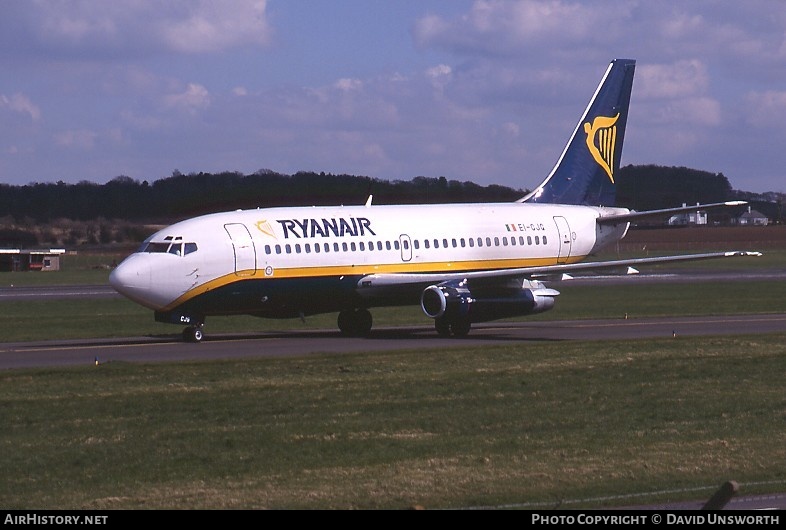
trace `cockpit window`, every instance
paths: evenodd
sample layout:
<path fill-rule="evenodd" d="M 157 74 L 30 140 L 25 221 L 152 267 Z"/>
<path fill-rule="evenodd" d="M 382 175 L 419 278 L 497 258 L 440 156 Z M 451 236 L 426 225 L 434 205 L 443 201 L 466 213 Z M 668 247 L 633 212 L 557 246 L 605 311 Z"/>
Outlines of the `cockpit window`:
<path fill-rule="evenodd" d="M 197 251 L 198 249 L 197 244 L 193 242 L 182 243 L 179 237 L 173 242 L 171 237 L 167 237 L 165 242 L 148 242 L 142 246 L 138 252 L 151 253 L 168 253 L 179 256 L 187 255 Z"/>
<path fill-rule="evenodd" d="M 158 242 L 151 242 L 141 251 L 149 253 L 166 253 L 170 246 L 169 242 L 164 243 Z"/>

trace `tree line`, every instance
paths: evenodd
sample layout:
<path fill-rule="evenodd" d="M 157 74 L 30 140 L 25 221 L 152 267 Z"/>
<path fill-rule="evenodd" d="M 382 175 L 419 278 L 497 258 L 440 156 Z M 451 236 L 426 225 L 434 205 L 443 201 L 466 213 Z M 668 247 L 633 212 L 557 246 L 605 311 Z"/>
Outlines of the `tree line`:
<path fill-rule="evenodd" d="M 219 211 L 284 206 L 363 204 L 371 194 L 374 204 L 391 204 L 485 202 L 511 202 L 523 197 L 529 190 L 496 185 L 482 186 L 471 182 L 419 176 L 407 181 L 391 181 L 365 176 L 303 172 L 287 175 L 268 170 L 262 170 L 246 175 L 236 172 L 183 174 L 176 171 L 169 177 L 152 182 L 135 180 L 126 176 L 119 176 L 104 184 L 82 181 L 78 183 L 35 183 L 18 186 L 0 184 L 0 246 L 47 244 L 101 244 L 116 241 L 140 241 L 145 235 L 144 223 L 166 224 L 189 217 Z M 725 175 L 686 168 L 645 165 L 622 167 L 617 178 L 617 205 L 637 210 L 659 209 L 689 204 L 719 202 L 741 198 L 755 201 L 763 197 L 733 190 Z M 775 220 L 781 219 L 779 195 L 776 200 L 760 200 L 755 203 L 758 210 Z"/>

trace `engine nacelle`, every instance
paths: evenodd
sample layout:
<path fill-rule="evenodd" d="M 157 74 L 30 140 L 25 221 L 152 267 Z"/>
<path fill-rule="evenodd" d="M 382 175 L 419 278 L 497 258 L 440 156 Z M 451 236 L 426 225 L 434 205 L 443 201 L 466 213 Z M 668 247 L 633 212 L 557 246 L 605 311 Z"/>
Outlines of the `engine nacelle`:
<path fill-rule="evenodd" d="M 427 287 L 423 292 L 421 296 L 421 307 L 425 314 L 431 318 L 440 318 L 447 315 L 450 316 L 466 315 L 470 306 L 474 301 L 469 290 L 466 286 L 466 282 L 455 282 L 451 281 Z"/>
<path fill-rule="evenodd" d="M 421 295 L 421 307 L 425 314 L 431 318 L 436 319 L 445 317 L 449 319 L 464 318 L 473 323 L 544 312 L 553 308 L 558 291 L 544 287 L 539 281 L 524 281 L 520 288 L 493 291 L 480 289 L 476 297 L 469 289 L 466 281 L 449 281 L 427 287 Z"/>

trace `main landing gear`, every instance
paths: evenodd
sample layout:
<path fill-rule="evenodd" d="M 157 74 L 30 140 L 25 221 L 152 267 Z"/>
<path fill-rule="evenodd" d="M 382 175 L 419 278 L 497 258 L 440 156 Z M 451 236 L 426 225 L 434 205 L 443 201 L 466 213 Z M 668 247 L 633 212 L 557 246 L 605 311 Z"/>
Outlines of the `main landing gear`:
<path fill-rule="evenodd" d="M 359 309 L 343 310 L 339 313 L 337 322 L 340 330 L 344 335 L 357 337 L 361 336 L 365 336 L 369 334 L 373 323 L 371 314 L 367 309 L 361 308 Z"/>
<path fill-rule="evenodd" d="M 201 342 L 204 337 L 203 330 L 204 323 L 199 324 L 190 326 L 184 329 L 182 333 L 183 338 L 184 342 L 197 343 Z"/>
<path fill-rule="evenodd" d="M 457 317 L 449 318 L 444 316 L 435 319 L 435 328 L 438 334 L 443 337 L 464 337 L 469 334 L 471 327 L 471 323 L 469 319 L 465 317 Z"/>

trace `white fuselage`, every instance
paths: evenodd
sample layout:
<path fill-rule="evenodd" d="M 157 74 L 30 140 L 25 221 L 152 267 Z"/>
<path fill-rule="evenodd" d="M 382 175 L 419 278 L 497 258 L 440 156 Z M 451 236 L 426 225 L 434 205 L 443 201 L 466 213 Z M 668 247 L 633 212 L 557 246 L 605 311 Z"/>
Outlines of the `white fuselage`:
<path fill-rule="evenodd" d="M 278 280 L 307 280 L 355 278 L 373 274 L 396 273 L 455 273 L 528 267 L 579 262 L 591 253 L 623 237 L 627 226 L 601 230 L 595 222 L 605 209 L 581 206 L 502 203 L 481 204 L 270 208 L 212 214 L 176 223 L 154 234 L 113 272 L 110 281 L 120 292 L 137 302 L 157 311 L 168 311 L 208 293 L 250 280 L 274 283 Z M 263 284 L 254 281 L 261 306 L 267 301 Z M 253 308 L 237 307 L 237 313 L 251 312 Z"/>

